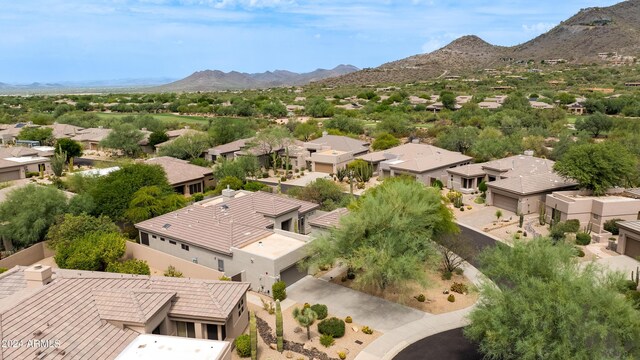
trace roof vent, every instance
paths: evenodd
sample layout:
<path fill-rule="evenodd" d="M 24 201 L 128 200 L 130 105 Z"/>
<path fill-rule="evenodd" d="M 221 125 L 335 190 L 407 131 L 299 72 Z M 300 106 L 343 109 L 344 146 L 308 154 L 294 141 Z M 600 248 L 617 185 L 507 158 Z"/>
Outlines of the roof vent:
<path fill-rule="evenodd" d="M 167 223 L 162 226 L 164 229 L 169 229 L 171 226 L 172 225 Z"/>

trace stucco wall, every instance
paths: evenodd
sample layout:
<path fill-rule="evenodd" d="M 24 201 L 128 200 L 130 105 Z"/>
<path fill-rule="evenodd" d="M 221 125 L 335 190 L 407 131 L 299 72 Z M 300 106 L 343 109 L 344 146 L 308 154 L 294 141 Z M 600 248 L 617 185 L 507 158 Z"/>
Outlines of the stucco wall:
<path fill-rule="evenodd" d="M 29 266 L 55 254 L 53 250 L 49 249 L 45 242 L 40 242 L 30 247 L 20 251 L 8 257 L 4 258 L 0 260 L 0 267 L 10 269 L 16 266 Z"/>

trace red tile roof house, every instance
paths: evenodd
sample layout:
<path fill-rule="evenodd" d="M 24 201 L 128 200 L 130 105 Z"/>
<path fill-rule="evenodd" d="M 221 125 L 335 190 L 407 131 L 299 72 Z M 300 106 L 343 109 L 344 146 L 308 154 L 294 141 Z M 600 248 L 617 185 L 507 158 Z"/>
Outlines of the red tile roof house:
<path fill-rule="evenodd" d="M 131 348 L 123 352 L 129 345 L 148 341 L 151 334 L 165 335 L 152 338 L 165 344 L 181 344 L 180 338 L 189 338 L 187 349 L 194 350 L 208 344 L 207 348 L 216 350 L 217 356 L 204 358 L 197 354 L 180 353 L 184 346 L 164 350 L 178 359 L 231 359 L 231 341 L 246 329 L 248 318 L 246 293 L 249 287 L 247 283 L 190 279 L 54 269 L 47 266 L 35 265 L 30 267 L 15 267 L 0 275 L 0 337 L 3 341 L 0 358 L 7 360 L 21 359 L 140 359 L 131 355 Z M 196 341 L 192 339 L 208 339 L 220 341 Z"/>
<path fill-rule="evenodd" d="M 472 193 L 478 191 L 478 186 L 484 180 L 488 187 L 486 203 L 518 214 L 527 214 L 538 212 L 541 202 L 544 203 L 546 195 L 554 191 L 574 189 L 577 183 L 564 179 L 553 172 L 554 161 L 535 157 L 529 151 L 524 155 L 518 155 L 483 163 L 469 165 L 448 169 L 449 177 L 448 187 L 463 193 Z"/>
<path fill-rule="evenodd" d="M 472 158 L 457 152 L 453 152 L 430 145 L 414 143 L 409 143 L 386 150 L 375 152 L 358 157 L 370 163 L 371 163 L 374 169 L 374 173 L 382 177 L 386 177 L 402 175 L 408 175 L 413 176 L 425 184 L 432 185 L 436 180 L 440 180 L 446 186 L 448 177 L 447 169 L 465 165 L 470 163 Z"/>
<path fill-rule="evenodd" d="M 237 191 L 226 189 L 220 197 L 202 201 L 182 209 L 134 225 L 140 232 L 140 243 L 162 252 L 218 270 L 235 280 L 248 281 L 254 291 L 270 294 L 272 284 L 281 279 L 290 285 L 308 274 L 297 269 L 297 263 L 305 257 L 305 248 L 312 239 L 308 235 L 311 229 L 308 223 L 319 205 L 262 192 Z"/>
<path fill-rule="evenodd" d="M 213 177 L 213 170 L 210 168 L 194 165 L 185 160 L 176 159 L 176 158 L 165 156 L 163 157 L 158 157 L 145 160 L 146 164 L 158 165 L 163 168 L 167 176 L 168 181 L 175 191 L 186 196 L 204 192 L 206 188 L 214 186 L 215 180 Z"/>

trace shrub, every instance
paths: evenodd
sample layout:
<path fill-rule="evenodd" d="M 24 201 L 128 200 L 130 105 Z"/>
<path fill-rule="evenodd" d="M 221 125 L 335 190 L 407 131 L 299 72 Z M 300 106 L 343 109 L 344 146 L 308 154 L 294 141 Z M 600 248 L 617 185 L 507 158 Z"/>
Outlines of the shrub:
<path fill-rule="evenodd" d="M 246 334 L 245 334 L 238 336 L 235 341 L 236 349 L 237 354 L 241 357 L 243 358 L 250 357 L 251 355 L 251 342 L 250 335 Z"/>
<path fill-rule="evenodd" d="M 591 243 L 591 237 L 589 234 L 582 232 L 580 232 L 576 234 L 576 243 L 580 245 L 587 245 Z"/>
<path fill-rule="evenodd" d="M 108 264 L 105 270 L 106 272 L 121 273 L 143 275 L 150 275 L 150 269 L 146 261 L 142 260 L 135 259 L 132 259 L 121 262 L 113 262 Z"/>
<path fill-rule="evenodd" d="M 316 304 L 310 307 L 317 315 L 317 320 L 322 320 L 326 318 L 328 314 L 328 309 L 326 305 L 320 304 Z"/>
<path fill-rule="evenodd" d="M 8 269 L 3 267 L 0 267 L 0 274 L 4 273 L 4 272 L 8 271 Z"/>
<path fill-rule="evenodd" d="M 221 276 L 220 276 L 218 280 L 221 281 L 231 281 L 231 278 L 224 275 L 223 275 Z"/>
<path fill-rule="evenodd" d="M 575 219 L 573 219 L 565 221 L 564 226 L 565 233 L 566 232 L 576 233 L 578 232 L 580 228 L 580 224 L 579 220 Z"/>
<path fill-rule="evenodd" d="M 578 248 L 576 248 L 576 256 L 579 257 L 584 257 L 585 255 L 584 251 L 582 249 Z"/>
<path fill-rule="evenodd" d="M 202 201 L 204 198 L 204 194 L 202 193 L 197 193 L 192 196 L 192 200 L 195 202 Z"/>
<path fill-rule="evenodd" d="M 455 296 L 452 294 L 450 294 L 447 298 L 448 301 L 453 303 L 454 301 L 455 303 Z"/>
<path fill-rule="evenodd" d="M 606 221 L 604 224 L 604 230 L 608 231 L 612 233 L 612 235 L 619 235 L 619 230 L 617 224 L 617 222 L 622 221 L 622 219 L 613 219 Z"/>
<path fill-rule="evenodd" d="M 444 271 L 441 276 L 443 280 L 450 280 L 452 277 L 452 273 L 449 271 Z"/>
<path fill-rule="evenodd" d="M 322 334 L 326 335 L 330 335 L 334 338 L 339 338 L 345 335 L 345 323 L 343 320 L 333 317 L 324 320 L 318 323 L 318 331 Z"/>
<path fill-rule="evenodd" d="M 287 296 L 286 291 L 286 283 L 283 281 L 277 281 L 279 282 L 275 282 L 272 286 L 272 293 L 274 300 L 278 300 L 282 301 L 286 299 Z"/>
<path fill-rule="evenodd" d="M 455 269 L 454 272 L 457 275 L 462 275 L 464 273 L 464 269 L 463 269 L 459 267 Z"/>
<path fill-rule="evenodd" d="M 280 179 L 281 182 L 286 182 L 287 180 L 288 179 L 284 176 L 283 175 Z"/>
<path fill-rule="evenodd" d="M 178 271 L 174 266 L 170 265 L 169 265 L 167 269 L 164 273 L 164 276 L 167 277 L 175 277 L 179 278 L 183 277 L 183 276 L 182 272 Z"/>
<path fill-rule="evenodd" d="M 434 187 L 436 187 L 441 190 L 444 188 L 444 184 L 440 180 L 436 179 L 433 184 Z"/>
<path fill-rule="evenodd" d="M 462 213 L 463 212 L 465 211 L 464 207 L 460 207 L 459 209 Z"/>
<path fill-rule="evenodd" d="M 624 288 L 627 290 L 636 291 L 636 290 L 638 286 L 635 281 L 631 280 L 626 280 L 624 283 Z"/>
<path fill-rule="evenodd" d="M 339 359 L 344 360 L 345 360 L 347 355 L 346 354 L 344 351 L 341 351 L 337 352 L 337 354 L 339 358 Z"/>
<path fill-rule="evenodd" d="M 483 204 L 485 203 L 485 199 L 479 196 L 474 199 L 474 203 L 479 204 Z"/>
<path fill-rule="evenodd" d="M 466 284 L 454 282 L 451 287 L 450 290 L 457 293 L 462 294 L 464 294 L 468 292 L 468 288 Z"/>
<path fill-rule="evenodd" d="M 255 192 L 259 191 L 265 188 L 268 185 L 255 181 L 249 181 L 243 186 L 244 190 Z"/>
<path fill-rule="evenodd" d="M 352 321 L 353 321 L 351 316 L 347 316 L 344 321 L 346 322 L 344 323 L 352 323 Z"/>
<path fill-rule="evenodd" d="M 420 302 L 424 302 L 426 299 L 425 295 L 424 294 L 420 294 L 416 296 L 415 295 L 415 299 Z"/>
<path fill-rule="evenodd" d="M 368 334 L 369 335 L 373 334 L 373 329 L 372 329 L 367 326 L 363 326 L 361 330 L 364 334 Z"/>
<path fill-rule="evenodd" d="M 324 334 L 320 336 L 320 343 L 327 348 L 331 346 L 335 343 L 335 341 L 332 335 Z"/>
<path fill-rule="evenodd" d="M 262 178 L 268 178 L 269 176 L 269 174 L 265 172 L 266 173 L 262 173 Z"/>
<path fill-rule="evenodd" d="M 636 291 L 628 291 L 626 295 L 627 299 L 629 299 L 632 303 L 635 308 L 639 310 L 640 310 L 640 292 Z"/>

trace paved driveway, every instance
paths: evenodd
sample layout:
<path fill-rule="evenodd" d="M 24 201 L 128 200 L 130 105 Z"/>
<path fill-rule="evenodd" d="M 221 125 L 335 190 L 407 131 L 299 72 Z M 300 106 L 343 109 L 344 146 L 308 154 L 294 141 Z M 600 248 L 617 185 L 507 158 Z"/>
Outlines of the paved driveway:
<path fill-rule="evenodd" d="M 384 333 L 406 324 L 432 315 L 379 298 L 310 276 L 308 276 L 287 288 L 287 297 L 300 303 L 308 303 L 312 304 L 319 303 L 327 305 L 331 314 L 340 317 L 352 316 L 355 322 L 377 329 Z"/>
<path fill-rule="evenodd" d="M 393 360 L 436 359 L 451 360 L 480 360 L 484 357 L 478 352 L 478 346 L 472 343 L 463 336 L 463 328 L 458 328 L 431 336 L 414 343 L 400 352 Z"/>
<path fill-rule="evenodd" d="M 516 220 L 518 218 L 516 214 L 507 210 L 498 208 L 493 206 L 484 206 L 479 210 L 471 213 L 461 212 L 455 211 L 454 214 L 458 221 L 467 225 L 481 229 L 488 225 L 493 223 L 496 219 L 495 214 L 497 210 L 501 210 L 503 214 L 501 219 L 507 219 L 512 218 Z M 474 205 L 477 206 L 483 206 L 481 205 Z"/>

